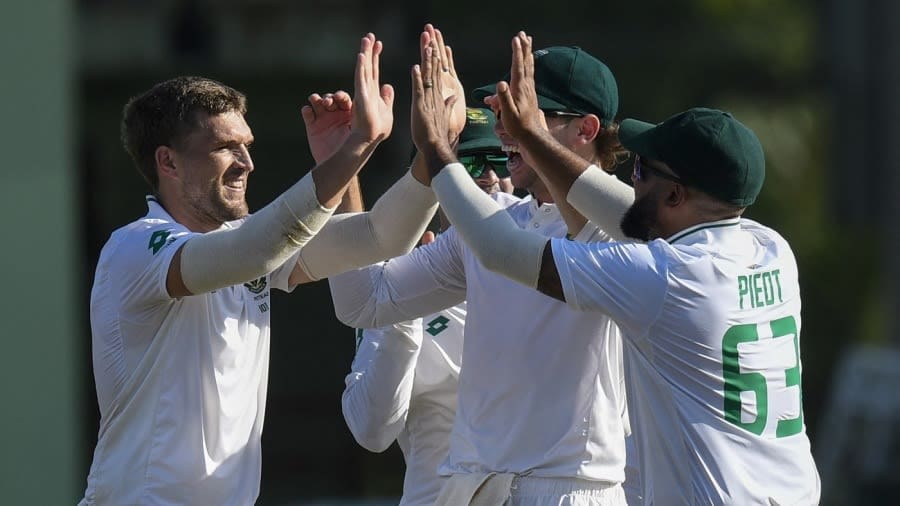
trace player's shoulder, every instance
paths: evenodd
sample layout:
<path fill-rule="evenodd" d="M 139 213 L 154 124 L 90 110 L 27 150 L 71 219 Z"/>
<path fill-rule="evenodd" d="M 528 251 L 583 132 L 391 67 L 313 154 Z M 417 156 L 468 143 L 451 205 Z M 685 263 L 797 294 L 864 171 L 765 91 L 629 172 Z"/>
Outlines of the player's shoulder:
<path fill-rule="evenodd" d="M 192 233 L 184 226 L 172 220 L 153 216 L 149 214 L 114 231 L 101 251 L 100 260 L 101 264 L 106 266 L 119 265 L 126 267 L 133 264 L 144 265 L 154 257 L 159 255 L 174 244 L 181 238 L 188 236 Z"/>
<path fill-rule="evenodd" d="M 512 194 L 504 192 L 496 192 L 490 195 L 501 207 L 506 208 L 515 207 L 523 204 L 527 205 L 527 202 L 531 200 L 530 196 L 523 198 L 518 197 Z"/>

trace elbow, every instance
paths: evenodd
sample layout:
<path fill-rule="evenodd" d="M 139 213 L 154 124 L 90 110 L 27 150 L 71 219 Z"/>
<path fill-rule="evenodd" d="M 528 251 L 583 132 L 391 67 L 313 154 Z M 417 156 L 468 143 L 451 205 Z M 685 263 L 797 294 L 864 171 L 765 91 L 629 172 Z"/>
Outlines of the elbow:
<path fill-rule="evenodd" d="M 375 453 L 382 453 L 390 447 L 394 440 L 377 433 L 369 431 L 355 431 L 351 430 L 357 443 L 368 451 Z"/>
<path fill-rule="evenodd" d="M 389 426 L 380 426 L 368 420 L 359 420 L 349 416 L 345 406 L 344 413 L 344 417 L 346 424 L 357 443 L 368 451 L 375 453 L 381 453 L 388 449 L 396 438 L 396 435 L 389 433 Z"/>

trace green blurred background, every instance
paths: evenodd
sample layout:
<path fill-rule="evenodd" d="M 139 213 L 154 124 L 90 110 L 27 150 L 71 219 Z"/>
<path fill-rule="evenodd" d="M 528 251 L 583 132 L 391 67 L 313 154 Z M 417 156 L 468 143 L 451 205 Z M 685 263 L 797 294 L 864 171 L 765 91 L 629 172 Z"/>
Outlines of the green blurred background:
<path fill-rule="evenodd" d="M 606 62 L 619 80 L 620 116 L 656 121 L 694 105 L 725 108 L 756 130 L 766 149 L 768 174 L 760 200 L 746 215 L 778 229 L 793 245 L 799 263 L 804 306 L 802 346 L 805 421 L 823 477 L 823 504 L 890 503 L 900 497 L 900 376 L 895 346 L 900 340 L 900 99 L 900 3 L 896 0 L 664 0 L 539 2 L 526 0 L 507 5 L 484 1 L 254 0 L 141 1 L 137 0 L 38 0 L 5 6 L 0 26 L 4 64 L 0 81 L 5 182 L 0 200 L 5 221 L 1 380 L 3 397 L 0 481 L 4 504 L 74 504 L 80 499 L 96 438 L 98 415 L 91 369 L 88 300 L 97 255 L 112 230 L 144 214 L 144 185 L 118 142 L 118 123 L 124 101 L 157 82 L 179 74 L 206 75 L 245 91 L 249 100 L 248 120 L 256 137 L 250 207 L 257 210 L 312 167 L 299 110 L 309 93 L 350 89 L 359 37 L 372 30 L 385 42 L 382 77 L 397 88 L 394 135 L 380 148 L 361 176 L 369 204 L 403 173 L 411 144 L 408 130 L 409 66 L 417 61 L 417 36 L 426 21 L 439 25 L 455 52 L 458 69 L 468 89 L 498 80 L 509 68 L 509 40 L 519 28 L 534 36 L 535 46 L 579 45 Z M 353 353 L 352 332 L 335 321 L 326 282 L 319 282 L 276 297 L 260 504 L 368 504 L 397 502 L 404 464 L 396 446 L 381 455 L 369 454 L 355 444 L 341 417 L 340 396 Z"/>

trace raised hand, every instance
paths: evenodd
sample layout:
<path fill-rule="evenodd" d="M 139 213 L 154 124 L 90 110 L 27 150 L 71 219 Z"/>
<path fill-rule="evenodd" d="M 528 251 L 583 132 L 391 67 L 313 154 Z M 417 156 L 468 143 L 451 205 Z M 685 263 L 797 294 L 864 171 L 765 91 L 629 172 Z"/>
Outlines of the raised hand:
<path fill-rule="evenodd" d="M 382 42 L 376 39 L 374 34 L 370 33 L 361 39 L 360 51 L 358 55 L 355 76 L 355 91 L 353 100 L 352 115 L 350 130 L 352 134 L 358 135 L 363 141 L 379 142 L 385 139 L 390 135 L 393 124 L 393 116 L 392 109 L 394 97 L 394 90 L 390 84 L 379 85 L 379 60 L 382 49 Z"/>
<path fill-rule="evenodd" d="M 309 96 L 309 105 L 304 106 L 301 111 L 306 129 L 308 143 L 314 159 L 317 165 L 331 156 L 340 147 L 350 134 L 352 115 L 352 100 L 349 94 L 343 91 L 322 95 L 315 93 Z"/>
<path fill-rule="evenodd" d="M 423 157 L 429 173 L 428 177 L 435 174 L 447 163 L 455 159 L 450 141 L 450 112 L 453 108 L 457 96 L 451 95 L 445 102 L 442 76 L 443 72 L 436 43 L 426 30 L 421 35 L 421 45 L 422 49 L 421 64 L 412 67 L 412 92 L 411 125 L 413 140 L 417 148 Z"/>
<path fill-rule="evenodd" d="M 465 126 L 466 120 L 466 113 L 465 91 L 457 73 L 451 47 L 446 46 L 441 31 L 426 23 L 425 30 L 436 44 L 441 67 L 441 79 L 443 87 L 443 97 L 445 101 L 455 96 L 454 105 L 450 112 L 450 126 L 449 130 L 452 138 L 457 137 Z"/>
<path fill-rule="evenodd" d="M 497 95 L 484 100 L 498 112 L 504 128 L 513 138 L 521 138 L 529 133 L 533 133 L 541 129 L 547 130 L 546 121 L 538 106 L 534 80 L 534 59 L 532 51 L 532 38 L 521 31 L 512 40 L 512 58 L 509 83 L 501 81 L 497 85 Z"/>

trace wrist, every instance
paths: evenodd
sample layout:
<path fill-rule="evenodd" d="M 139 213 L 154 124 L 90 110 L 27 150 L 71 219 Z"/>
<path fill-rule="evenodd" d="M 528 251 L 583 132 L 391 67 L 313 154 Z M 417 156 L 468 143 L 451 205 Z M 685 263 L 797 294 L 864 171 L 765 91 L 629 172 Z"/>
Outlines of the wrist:
<path fill-rule="evenodd" d="M 449 145 L 443 145 L 441 146 L 435 146 L 422 153 L 426 163 L 427 170 L 431 177 L 435 176 L 447 165 L 457 161 L 457 157 Z"/>

